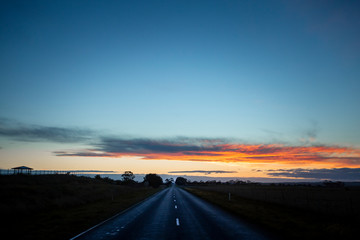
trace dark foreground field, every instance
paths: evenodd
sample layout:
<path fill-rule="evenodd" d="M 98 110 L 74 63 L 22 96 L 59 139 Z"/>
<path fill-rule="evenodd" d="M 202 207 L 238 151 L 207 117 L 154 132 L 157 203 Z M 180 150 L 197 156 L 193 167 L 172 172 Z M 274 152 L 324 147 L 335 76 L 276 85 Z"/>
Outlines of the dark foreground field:
<path fill-rule="evenodd" d="M 137 185 L 129 186 L 123 186 L 108 182 L 101 179 L 94 179 L 86 177 L 80 177 L 68 175 L 44 175 L 40 176 L 18 175 L 0 176 L 0 209 L 2 221 L 1 230 L 2 239 L 68 239 L 140 201 L 146 198 L 159 190 L 149 187 L 145 187 Z"/>
<path fill-rule="evenodd" d="M 108 179 L 81 177 L 69 175 L 46 175 L 38 176 L 20 175 L 0 176 L 0 209 L 2 220 L 1 231 L 3 239 L 68 239 L 150 196 L 160 190 L 135 184 L 129 186 L 119 185 Z M 239 216 L 274 233 L 274 236 L 281 236 L 285 239 L 353 239 L 358 235 L 358 228 L 360 224 L 360 188 L 356 187 L 333 186 L 321 187 L 311 186 L 249 185 L 224 185 L 192 186 L 187 186 L 186 190 Z M 229 201 L 229 191 L 231 196 Z"/>
<path fill-rule="evenodd" d="M 303 186 L 281 186 L 259 185 L 227 186 L 225 185 L 215 186 L 192 186 L 184 188 L 188 191 L 233 213 L 256 224 L 264 227 L 275 234 L 286 239 L 354 239 L 358 234 L 360 223 L 360 189 L 356 187 L 325 187 Z M 229 201 L 229 192 L 231 193 Z"/>

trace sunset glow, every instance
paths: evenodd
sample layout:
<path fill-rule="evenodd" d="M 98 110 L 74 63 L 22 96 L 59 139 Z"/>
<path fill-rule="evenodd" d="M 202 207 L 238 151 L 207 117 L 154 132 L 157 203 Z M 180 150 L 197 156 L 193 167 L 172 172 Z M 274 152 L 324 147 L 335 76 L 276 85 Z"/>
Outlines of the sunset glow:
<path fill-rule="evenodd" d="M 0 155 L 0 169 L 7 170 L 21 165 L 37 169 L 72 170 L 129 171 L 139 174 L 155 172 L 175 177 L 181 175 L 221 178 L 268 178 L 295 179 L 360 181 L 360 113 L 360 44 L 360 4 L 355 1 L 259 1 L 218 1 L 208 0 L 186 1 L 43 1 L 26 1 L 6 1 L 0 9 Z"/>
<path fill-rule="evenodd" d="M 115 151 L 109 152 L 93 151 L 89 150 L 84 152 L 71 153 L 63 152 L 54 152 L 58 156 L 74 156 L 97 157 L 123 157 L 132 156 L 141 157 L 142 159 L 161 160 L 194 161 L 232 163 L 230 162 L 263 163 L 294 164 L 326 165 L 329 167 L 360 167 L 360 150 L 353 148 L 333 146 L 286 146 L 278 144 L 262 145 L 232 144 L 205 145 L 199 146 L 185 145 L 156 142 L 152 142 L 151 147 L 144 147 L 143 143 L 136 151 Z M 188 148 L 199 148 L 199 150 L 193 151 L 180 150 Z M 136 149 L 136 140 L 132 148 Z"/>

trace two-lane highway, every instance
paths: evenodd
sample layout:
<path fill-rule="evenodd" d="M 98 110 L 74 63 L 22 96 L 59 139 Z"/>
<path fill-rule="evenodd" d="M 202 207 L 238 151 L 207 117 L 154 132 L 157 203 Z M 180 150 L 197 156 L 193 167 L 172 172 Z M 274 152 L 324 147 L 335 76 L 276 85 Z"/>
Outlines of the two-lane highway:
<path fill-rule="evenodd" d="M 84 239 L 183 239 L 270 239 L 244 222 L 211 204 L 175 186 L 173 186 L 156 194 L 145 201 L 122 213 L 73 238 L 77 240 Z"/>

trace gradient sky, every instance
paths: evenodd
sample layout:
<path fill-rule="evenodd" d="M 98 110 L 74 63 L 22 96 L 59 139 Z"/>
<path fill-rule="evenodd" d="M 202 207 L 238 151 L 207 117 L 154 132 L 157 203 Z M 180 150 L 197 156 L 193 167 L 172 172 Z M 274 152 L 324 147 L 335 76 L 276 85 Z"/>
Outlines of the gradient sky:
<path fill-rule="evenodd" d="M 0 169 L 24 165 L 39 169 L 62 169 L 132 171 L 136 173 L 158 172 L 162 174 L 182 172 L 191 175 L 229 177 L 293 177 L 322 179 L 331 176 L 354 176 L 349 180 L 360 180 L 360 5 L 357 1 L 105 1 L 2 1 L 0 12 Z M 304 171 L 313 175 L 306 177 Z"/>

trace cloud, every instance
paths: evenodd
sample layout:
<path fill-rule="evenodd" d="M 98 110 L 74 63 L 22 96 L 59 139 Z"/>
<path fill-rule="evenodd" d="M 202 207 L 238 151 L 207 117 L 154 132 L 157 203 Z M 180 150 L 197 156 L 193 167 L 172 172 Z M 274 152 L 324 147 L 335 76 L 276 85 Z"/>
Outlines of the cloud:
<path fill-rule="evenodd" d="M 290 177 L 295 178 L 316 179 L 326 180 L 347 181 L 360 181 L 360 168 L 343 168 L 321 169 L 307 169 L 297 168 L 295 169 L 273 169 L 265 171 L 267 175 L 277 177 Z"/>
<path fill-rule="evenodd" d="M 221 173 L 237 173 L 237 171 L 232 171 L 216 170 L 193 170 L 189 171 L 171 171 L 167 173 L 203 173 L 207 175 L 214 173 L 216 174 Z"/>
<path fill-rule="evenodd" d="M 27 141 L 33 142 L 46 141 L 63 143 L 67 143 L 84 142 L 90 139 L 93 135 L 93 131 L 83 129 L 75 128 L 70 128 L 52 127 L 32 125 L 21 124 L 16 122 L 12 122 L 9 120 L 1 118 L 0 121 L 0 136 L 9 138 L 14 140 L 21 141 Z"/>
<path fill-rule="evenodd" d="M 123 152 L 132 153 L 142 154 L 153 153 L 167 153 L 190 152 L 194 152 L 204 150 L 200 145 L 196 145 L 192 143 L 184 142 L 180 139 L 176 140 L 165 140 L 143 139 L 130 139 L 108 138 L 103 138 L 101 143 L 99 145 L 101 148 L 101 150 L 112 153 L 119 153 Z"/>
<path fill-rule="evenodd" d="M 165 160 L 192 161 L 223 162 L 245 162 L 268 163 L 297 164 L 321 164 L 326 163 L 332 167 L 337 167 L 360 166 L 360 149 L 340 146 L 317 145 L 295 146 L 280 144 L 249 144 L 235 143 L 225 139 L 184 138 L 160 139 L 139 138 L 133 139 L 103 137 L 98 143 L 93 144 L 92 148 L 85 151 L 73 152 L 54 152 L 58 156 L 77 156 L 100 157 L 123 157 L 128 156 L 141 157 L 142 159 Z"/>
<path fill-rule="evenodd" d="M 70 152 L 68 151 L 57 151 L 53 152 L 56 156 L 69 157 L 111 157 L 115 158 L 132 156 L 133 157 L 139 157 L 143 159 L 158 160 L 192 161 L 211 162 L 241 162 L 264 163 L 299 164 L 322 164 L 326 163 L 330 167 L 353 167 L 360 166 L 360 149 L 348 147 L 309 144 L 309 140 L 304 146 L 297 146 L 281 144 L 250 144 L 240 143 L 224 138 L 198 138 L 180 137 L 163 139 L 141 138 L 132 138 L 97 136 L 96 132 L 90 130 L 75 128 L 65 128 L 22 124 L 11 120 L 0 118 L 0 136 L 19 141 L 43 141 L 63 143 L 84 143 L 89 145 L 88 149 Z M 307 136 L 315 138 L 317 130 L 317 125 L 314 121 L 312 130 L 307 131 Z"/>
<path fill-rule="evenodd" d="M 57 156 L 71 156 L 88 157 L 110 157 L 113 155 L 106 153 L 99 153 L 87 151 L 88 152 L 82 152 L 70 153 L 63 151 L 54 151 L 53 153 Z"/>
<path fill-rule="evenodd" d="M 66 170 L 66 171 L 74 173 L 116 173 L 117 171 L 100 170 Z M 43 170 L 38 170 L 41 171 Z M 35 171 L 37 171 L 36 169 Z"/>
<path fill-rule="evenodd" d="M 303 137 L 299 140 L 302 142 L 306 144 L 310 144 L 315 141 L 316 141 L 318 134 L 319 131 L 318 122 L 314 120 L 311 120 L 310 122 L 311 126 L 303 132 Z"/>
<path fill-rule="evenodd" d="M 304 141 L 302 145 L 270 144 L 256 144 L 240 143 L 234 139 L 218 138 L 200 138 L 180 137 L 160 139 L 148 138 L 132 138 L 99 136 L 97 132 L 91 130 L 76 128 L 70 128 L 43 126 L 24 124 L 4 118 L 0 118 L 0 137 L 6 138 L 18 141 L 46 142 L 69 143 L 80 143 L 87 144 L 89 148 L 72 151 L 53 151 L 54 156 L 69 157 L 109 157 L 113 158 L 130 157 L 138 157 L 145 160 L 164 160 L 187 161 L 212 162 L 224 162 L 229 163 L 233 162 L 260 163 L 301 164 L 319 164 L 326 165 L 333 168 L 348 167 L 360 167 L 360 149 L 356 148 L 333 145 L 323 145 L 319 144 L 315 145 L 310 140 Z M 315 139 L 317 134 L 317 123 L 312 121 L 312 126 L 305 134 L 308 139 Z"/>

